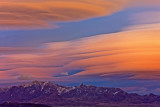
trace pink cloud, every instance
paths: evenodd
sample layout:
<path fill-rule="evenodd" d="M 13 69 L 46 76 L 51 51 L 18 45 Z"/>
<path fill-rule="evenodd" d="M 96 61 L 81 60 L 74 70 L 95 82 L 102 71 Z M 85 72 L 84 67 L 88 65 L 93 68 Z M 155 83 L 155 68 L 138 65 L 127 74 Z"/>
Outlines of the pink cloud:
<path fill-rule="evenodd" d="M 78 77 L 89 76 L 97 75 L 104 79 L 111 75 L 120 74 L 130 74 L 134 75 L 127 78 L 130 79 L 159 79 L 160 69 L 160 41 L 159 43 L 160 37 L 160 30 L 156 29 L 146 29 L 148 30 L 142 29 L 144 30 L 135 30 L 125 31 L 117 33 L 100 35 L 75 40 L 63 42 L 56 42 L 44 44 L 44 48 L 30 48 L 30 53 L 25 53 L 29 48 L 20 49 L 16 54 L 15 52 L 18 48 L 7 48 L 8 54 L 2 55 L 0 57 L 0 67 L 2 79 L 14 79 L 27 78 L 31 77 L 36 79 L 65 80 L 71 78 L 75 78 L 74 80 L 78 79 Z M 62 75 L 58 78 L 57 75 Z M 3 51 L 7 51 L 4 48 Z M 81 70 L 78 73 L 77 70 Z"/>
<path fill-rule="evenodd" d="M 103 16 L 108 15 L 109 15 L 122 9 L 124 4 L 125 4 L 124 0 L 118 1 L 120 0 L 113 0 L 115 1 L 109 0 L 60 0 L 62 1 L 56 0 L 33 0 L 35 1 L 27 0 L 29 1 L 23 0 L 0 0 L 0 25 L 0 29 L 24 29 L 43 28 L 48 28 L 52 27 L 53 28 L 57 28 L 57 24 L 50 24 L 52 20 L 53 23 L 57 22 L 76 21 L 82 20 L 90 18 Z"/>

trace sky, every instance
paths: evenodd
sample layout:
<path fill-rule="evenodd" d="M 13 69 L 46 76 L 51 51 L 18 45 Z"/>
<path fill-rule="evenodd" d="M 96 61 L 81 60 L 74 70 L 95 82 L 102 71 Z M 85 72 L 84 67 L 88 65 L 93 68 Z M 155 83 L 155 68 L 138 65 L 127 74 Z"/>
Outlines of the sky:
<path fill-rule="evenodd" d="M 159 83 L 160 79 L 160 1 L 158 0 L 78 0 L 0 0 L 0 86 L 6 86 L 12 84 L 16 84 L 34 80 L 49 81 L 69 86 L 79 85 L 80 83 L 91 84 L 98 86 L 113 87 L 118 87 L 128 92 L 135 92 L 141 94 L 147 94 L 151 93 L 160 94 L 160 87 Z"/>

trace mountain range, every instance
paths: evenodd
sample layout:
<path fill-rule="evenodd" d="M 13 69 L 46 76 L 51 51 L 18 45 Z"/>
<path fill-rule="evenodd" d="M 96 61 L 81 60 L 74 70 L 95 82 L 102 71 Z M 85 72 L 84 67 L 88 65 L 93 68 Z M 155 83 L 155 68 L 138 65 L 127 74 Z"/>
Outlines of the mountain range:
<path fill-rule="evenodd" d="M 63 86 L 56 84 L 51 83 L 53 82 L 34 81 L 32 82 L 17 86 L 13 86 L 5 88 L 0 88 L 0 103 L 5 104 L 3 103 L 10 102 L 22 103 L 39 104 L 45 104 L 49 106 L 56 107 L 107 107 L 111 107 L 111 105 L 113 105 L 112 107 L 160 107 L 160 96 L 158 95 L 151 94 L 147 95 L 139 95 L 135 93 L 128 93 L 119 88 L 115 88 L 99 87 L 91 85 L 87 85 L 81 84 L 79 86 L 69 87 Z M 6 106 L 4 107 L 8 107 L 10 106 Z M 1 104 L 0 107 L 2 107 Z"/>

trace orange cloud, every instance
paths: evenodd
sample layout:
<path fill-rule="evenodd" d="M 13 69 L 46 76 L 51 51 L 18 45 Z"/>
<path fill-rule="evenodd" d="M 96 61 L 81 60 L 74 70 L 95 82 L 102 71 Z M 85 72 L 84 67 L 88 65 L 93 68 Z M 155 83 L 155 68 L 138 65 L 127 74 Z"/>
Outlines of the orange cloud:
<path fill-rule="evenodd" d="M 11 29 L 22 28 L 33 28 L 54 27 L 58 27 L 49 23 L 53 22 L 74 21 L 86 19 L 94 17 L 96 17 L 108 15 L 114 12 L 121 10 L 126 0 L 121 0 L 119 3 L 119 0 L 33 0 L 0 0 L 0 29 L 8 29 L 13 28 Z"/>
<path fill-rule="evenodd" d="M 160 3 L 159 0 L 151 0 L 153 1 L 147 0 L 33 0 L 0 0 L 0 29 L 23 29 L 44 28 L 50 28 L 50 27 L 54 28 L 58 28 L 58 26 L 54 23 L 58 22 L 75 21 L 77 21 L 95 17 L 99 17 L 109 15 L 113 13 L 121 10 L 127 7 L 136 6 L 159 6 Z"/>
<path fill-rule="evenodd" d="M 35 78 L 61 80 L 72 78 L 78 79 L 78 77 L 97 75 L 103 78 L 109 78 L 109 76 L 120 74 L 132 74 L 127 78 L 132 79 L 159 79 L 160 69 L 160 29 L 147 27 L 151 29 L 131 30 L 117 33 L 100 35 L 70 41 L 49 43 L 45 44 L 44 48 L 37 48 L 38 50 L 37 52 L 34 48 L 31 53 L 14 53 L 14 50 L 10 50 L 10 54 L 1 55 L 0 59 L 0 67 L 1 73 L 5 76 L 1 79 L 9 78 L 14 79 L 20 79 L 23 77 L 28 79 L 29 77 Z"/>

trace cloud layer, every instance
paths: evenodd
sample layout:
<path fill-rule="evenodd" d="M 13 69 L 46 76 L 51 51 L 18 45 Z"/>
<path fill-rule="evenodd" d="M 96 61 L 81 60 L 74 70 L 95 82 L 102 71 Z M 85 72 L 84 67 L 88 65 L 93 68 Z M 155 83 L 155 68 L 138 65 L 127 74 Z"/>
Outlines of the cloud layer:
<path fill-rule="evenodd" d="M 121 0 L 119 3 L 119 0 L 0 0 L 0 29 L 7 29 L 28 28 L 32 29 L 33 28 L 41 28 L 46 27 L 44 28 L 51 27 L 58 27 L 54 24 L 51 24 L 51 22 L 55 22 L 74 21 L 81 20 L 90 18 L 108 15 L 112 13 L 121 10 L 125 2 L 125 0 Z"/>
<path fill-rule="evenodd" d="M 159 79 L 160 71 L 160 35 L 160 30 L 156 28 L 149 28 L 151 29 L 131 30 L 117 33 L 100 35 L 95 36 L 71 41 L 61 42 L 56 42 L 45 44 L 39 47 L 33 49 L 23 48 L 25 49 L 19 48 L 2 48 L 0 58 L 0 73 L 1 79 L 6 79 L 10 78 L 10 80 L 15 79 L 15 80 L 20 79 L 42 79 L 61 80 L 66 81 L 64 80 L 69 80 L 72 78 L 77 78 L 73 80 L 81 79 L 79 77 L 94 76 L 99 77 L 105 79 L 113 77 L 131 79 Z M 122 75 L 123 73 L 123 77 L 116 77 Z M 28 51 L 28 53 L 25 52 Z"/>
<path fill-rule="evenodd" d="M 143 6 L 159 6 L 160 3 L 159 0 L 151 0 L 153 1 L 147 0 L 97 0 L 33 0 L 0 0 L 0 28 L 1 30 L 8 29 L 23 29 L 44 28 L 55 28 L 59 27 L 54 23 L 58 22 L 75 21 L 77 21 L 82 20 L 90 18 L 99 17 L 109 15 L 125 8 L 125 7 L 138 6 L 142 7 Z"/>

